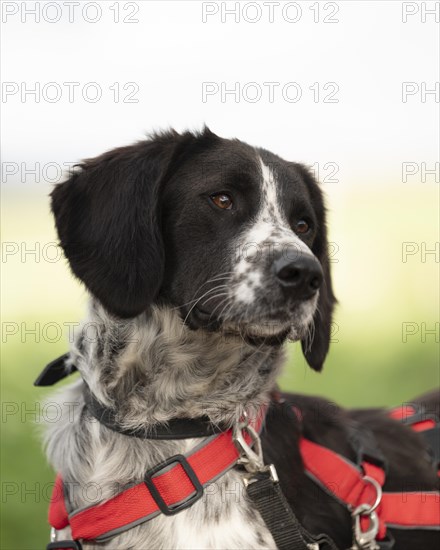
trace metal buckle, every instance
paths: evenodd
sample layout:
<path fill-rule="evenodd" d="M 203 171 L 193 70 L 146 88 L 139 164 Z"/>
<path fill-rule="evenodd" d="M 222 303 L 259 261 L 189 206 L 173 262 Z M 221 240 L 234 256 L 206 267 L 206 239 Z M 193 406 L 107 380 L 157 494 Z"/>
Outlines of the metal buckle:
<path fill-rule="evenodd" d="M 144 481 L 152 496 L 162 512 L 166 515 L 173 515 L 190 506 L 193 504 L 203 496 L 203 487 L 196 474 L 184 455 L 179 454 L 173 456 L 161 463 L 157 465 L 146 473 L 144 477 Z M 168 506 L 163 499 L 153 482 L 153 476 L 166 467 L 174 463 L 179 463 L 194 486 L 195 494 L 189 497 L 182 502 Z"/>
<path fill-rule="evenodd" d="M 245 468 L 248 474 L 243 480 L 245 487 L 256 480 L 256 474 L 264 472 L 269 472 L 271 479 L 275 484 L 279 479 L 274 464 L 266 465 L 264 463 L 260 437 L 256 431 L 249 423 L 248 415 L 245 411 L 243 414 L 243 420 L 238 422 L 234 427 L 233 432 L 233 440 L 240 454 L 237 464 L 242 464 Z M 247 432 L 251 440 L 251 444 L 247 444 L 243 431 Z"/>
<path fill-rule="evenodd" d="M 363 476 L 363 480 L 371 484 L 376 489 L 376 499 L 372 505 L 365 503 L 359 505 L 352 511 L 353 527 L 353 544 L 350 550 L 380 550 L 380 547 L 375 540 L 379 530 L 379 520 L 375 511 L 382 499 L 382 489 L 379 483 L 373 478 L 369 476 Z M 369 525 L 366 531 L 362 531 L 361 526 L 361 516 L 365 516 L 365 515 L 369 517 Z"/>

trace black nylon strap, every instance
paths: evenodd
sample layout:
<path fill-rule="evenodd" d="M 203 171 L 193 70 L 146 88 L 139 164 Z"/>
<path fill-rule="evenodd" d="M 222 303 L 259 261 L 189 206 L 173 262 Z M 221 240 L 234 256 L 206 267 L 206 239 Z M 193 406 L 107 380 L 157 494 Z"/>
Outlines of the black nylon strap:
<path fill-rule="evenodd" d="M 210 420 L 208 416 L 204 416 L 195 418 L 175 418 L 171 419 L 165 424 L 156 424 L 148 428 L 130 429 L 126 429 L 119 425 L 116 419 L 116 412 L 104 406 L 91 394 L 90 390 L 86 387 L 84 394 L 87 409 L 93 417 L 106 427 L 121 434 L 145 439 L 164 440 L 206 437 L 223 432 L 226 428 L 220 425 L 214 425 Z"/>
<path fill-rule="evenodd" d="M 72 373 L 77 371 L 76 365 L 71 365 L 70 370 L 66 366 L 66 362 L 69 357 L 69 353 L 66 353 L 54 360 L 49 363 L 39 375 L 35 381 L 33 386 L 50 386 L 54 384 L 68 376 Z"/>
<path fill-rule="evenodd" d="M 356 456 L 356 462 L 358 466 L 361 466 L 364 461 L 371 463 L 383 469 L 387 474 L 388 470 L 388 463 L 383 453 L 379 447 L 376 438 L 371 430 L 367 427 L 355 421 L 353 421 L 347 426 L 348 436 L 348 440 Z"/>
<path fill-rule="evenodd" d="M 313 543 L 318 544 L 319 550 L 339 550 L 330 538 L 325 535 L 314 536 L 307 532 L 304 527 L 300 524 L 286 500 L 282 492 L 278 482 L 273 482 L 269 472 L 263 472 L 256 475 L 257 480 L 250 483 L 247 488 L 247 493 L 262 517 L 272 535 L 279 550 L 311 550 L 313 547 Z"/>
<path fill-rule="evenodd" d="M 226 431 L 227 427 L 219 425 L 214 425 L 207 415 L 195 418 L 176 418 L 172 419 L 165 424 L 157 424 L 148 429 L 140 429 L 132 430 L 121 427 L 116 420 L 116 413 L 112 410 L 99 403 L 86 386 L 85 389 L 85 398 L 87 409 L 94 418 L 110 429 L 119 433 L 130 436 L 147 439 L 156 439 L 160 440 L 171 439 L 181 439 L 206 437 Z M 34 386 L 50 386 L 65 378 L 77 370 L 76 366 L 71 364 L 70 368 L 65 367 L 69 357 L 69 353 L 66 353 L 49 363 L 40 374 L 34 382 Z"/>

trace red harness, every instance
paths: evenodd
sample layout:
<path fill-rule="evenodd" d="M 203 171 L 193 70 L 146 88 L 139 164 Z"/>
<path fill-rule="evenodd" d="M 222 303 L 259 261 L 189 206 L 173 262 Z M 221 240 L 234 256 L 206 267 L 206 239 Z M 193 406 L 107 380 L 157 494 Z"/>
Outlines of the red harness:
<path fill-rule="evenodd" d="M 172 515 L 191 505 L 202 496 L 204 488 L 237 464 L 239 453 L 233 439 L 232 429 L 209 438 L 186 455 L 175 455 L 149 472 L 144 481 L 125 489 L 107 501 L 69 513 L 66 508 L 64 486 L 61 476 L 57 475 L 49 510 L 49 522 L 54 529 L 60 530 L 70 525 L 73 539 L 95 540 L 102 541 L 143 522 L 150 520 L 161 513 Z M 440 493 L 436 491 L 380 492 L 385 480 L 385 470 L 365 460 L 359 467 L 334 451 L 302 437 L 300 441 L 300 449 L 306 473 L 324 490 L 352 511 L 363 504 L 370 508 L 381 492 L 381 498 L 375 510 L 379 523 L 378 541 L 385 539 L 387 527 L 407 529 L 440 529 Z M 399 421 L 416 415 L 416 411 L 410 407 L 391 410 L 390 416 Z M 436 425 L 433 419 L 423 419 L 413 423 L 411 427 L 417 432 L 433 429 Z M 47 548 L 81 548 L 78 542 L 69 546 L 53 543 Z M 362 530 L 368 529 L 369 517 L 360 515 Z M 261 428 L 264 419 L 263 415 L 253 424 L 258 432 Z M 244 432 L 246 443 L 251 444 L 251 436 Z"/>

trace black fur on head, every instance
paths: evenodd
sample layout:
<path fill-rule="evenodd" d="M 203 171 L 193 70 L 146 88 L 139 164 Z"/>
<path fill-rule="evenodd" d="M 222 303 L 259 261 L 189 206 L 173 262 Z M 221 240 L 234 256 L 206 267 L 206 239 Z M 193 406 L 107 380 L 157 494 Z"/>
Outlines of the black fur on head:
<path fill-rule="evenodd" d="M 164 255 L 158 206 L 160 185 L 165 176 L 178 138 L 171 133 L 131 146 L 118 148 L 81 164 L 67 181 L 55 187 L 52 193 L 52 207 L 61 244 L 73 272 L 109 311 L 121 317 L 134 317 L 149 306 L 157 294 L 163 277 Z"/>
<path fill-rule="evenodd" d="M 255 148 L 237 140 L 221 139 L 206 128 L 200 134 L 167 132 L 130 146 L 116 149 L 79 165 L 69 179 L 52 191 L 52 207 L 61 244 L 73 272 L 111 314 L 124 318 L 134 317 L 148 310 L 153 303 L 164 303 L 178 309 L 185 322 L 193 329 L 225 330 L 255 342 L 280 344 L 291 333 L 295 339 L 302 339 L 306 359 L 314 369 L 320 370 L 328 350 L 334 297 L 332 292 L 328 257 L 324 207 L 320 189 L 311 175 L 302 165 L 287 162 L 267 151 Z M 274 272 L 275 258 L 270 251 L 296 246 L 308 261 L 320 261 L 323 275 L 316 311 L 317 292 L 302 294 L 285 290 Z M 233 208 L 221 209 L 211 199 L 220 193 L 232 198 Z M 296 232 L 296 223 L 308 218 L 311 228 L 305 236 Z M 253 258 L 246 257 L 249 250 L 259 252 Z M 308 328 L 313 315 L 314 331 Z"/>
<path fill-rule="evenodd" d="M 320 262 L 323 273 L 323 283 L 320 288 L 318 306 L 314 315 L 314 329 L 310 340 L 304 338 L 301 343 L 304 355 L 309 365 L 315 370 L 319 371 L 321 370 L 328 351 L 330 342 L 333 310 L 336 302 L 332 287 L 328 249 L 328 245 L 326 221 L 326 211 L 322 195 L 322 192 L 310 171 L 302 165 L 296 165 L 308 187 L 312 202 L 314 205 L 317 220 L 317 234 L 311 249 Z"/>

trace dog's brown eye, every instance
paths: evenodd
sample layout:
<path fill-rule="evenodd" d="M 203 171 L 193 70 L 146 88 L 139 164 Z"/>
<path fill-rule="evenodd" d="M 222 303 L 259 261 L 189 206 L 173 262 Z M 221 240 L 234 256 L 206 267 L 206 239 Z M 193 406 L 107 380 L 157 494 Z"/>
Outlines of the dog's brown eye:
<path fill-rule="evenodd" d="M 296 232 L 302 234 L 304 234 L 308 232 L 309 228 L 309 224 L 304 220 L 299 220 L 296 225 Z"/>
<path fill-rule="evenodd" d="M 209 197 L 212 201 L 217 207 L 221 209 L 228 210 L 232 208 L 233 203 L 231 198 L 228 194 L 224 193 L 217 193 L 219 194 L 214 194 Z"/>

